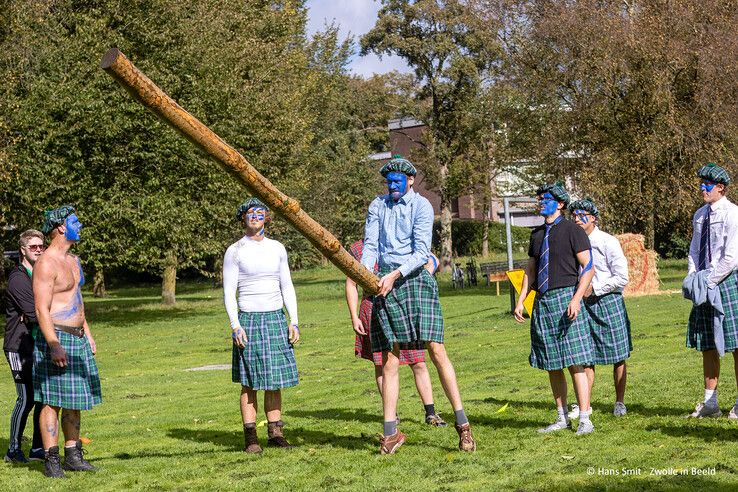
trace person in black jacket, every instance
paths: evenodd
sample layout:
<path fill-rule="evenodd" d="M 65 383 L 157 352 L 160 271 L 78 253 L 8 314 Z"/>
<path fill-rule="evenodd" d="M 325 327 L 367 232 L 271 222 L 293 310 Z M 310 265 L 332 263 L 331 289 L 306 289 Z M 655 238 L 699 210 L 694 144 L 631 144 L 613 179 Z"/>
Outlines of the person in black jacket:
<path fill-rule="evenodd" d="M 34 392 L 32 371 L 34 343 L 33 332 L 38 329 L 36 317 L 31 277 L 34 264 L 44 250 L 44 237 L 41 232 L 31 229 L 22 233 L 20 237 L 20 264 L 12 269 L 8 277 L 8 284 L 6 296 L 6 326 L 3 347 L 16 386 L 17 400 L 11 415 L 9 448 L 4 459 L 8 462 L 28 462 L 21 449 L 21 440 L 28 416 L 34 405 Z M 33 460 L 44 460 L 44 454 L 39 425 L 40 405 L 36 405 L 34 412 L 34 427 L 32 447 L 29 456 Z"/>

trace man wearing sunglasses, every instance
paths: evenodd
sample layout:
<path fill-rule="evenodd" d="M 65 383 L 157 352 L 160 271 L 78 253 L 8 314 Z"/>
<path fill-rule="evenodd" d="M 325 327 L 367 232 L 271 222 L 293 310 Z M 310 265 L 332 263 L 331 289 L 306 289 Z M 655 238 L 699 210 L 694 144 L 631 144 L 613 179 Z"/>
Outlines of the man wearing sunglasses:
<path fill-rule="evenodd" d="M 688 276 L 693 274 L 703 277 L 706 289 L 718 289 L 723 314 L 721 334 L 715 323 L 716 309 L 708 302 L 693 306 L 689 317 L 686 346 L 702 352 L 705 394 L 704 399 L 689 416 L 695 418 L 720 417 L 722 413 L 718 404 L 717 388 L 720 369 L 720 351 L 733 352 L 735 371 L 738 375 L 738 355 L 735 351 L 738 347 L 738 272 L 738 207 L 729 201 L 725 195 L 731 178 L 725 169 L 712 162 L 698 169 L 697 175 L 701 180 L 701 194 L 705 205 L 698 209 L 693 218 L 693 232 L 688 260 Z M 738 420 L 738 399 L 728 415 L 730 419 Z"/>
<path fill-rule="evenodd" d="M 283 423 L 281 419 L 281 389 L 298 385 L 298 375 L 293 346 L 300 338 L 298 323 L 296 296 L 289 269 L 286 249 L 281 243 L 265 236 L 265 226 L 269 221 L 269 208 L 256 198 L 250 198 L 238 207 L 235 218 L 245 226 L 245 236 L 228 248 L 225 254 L 223 268 L 224 302 L 230 322 L 233 343 L 232 354 L 232 381 L 241 384 L 240 406 L 242 417 L 246 452 L 257 454 L 262 452 L 257 436 L 256 424 L 257 410 L 257 390 L 264 390 L 264 408 L 268 423 L 268 447 L 292 448 L 283 435 Z M 285 318 L 283 307 L 288 311 L 289 324 Z"/>
<path fill-rule="evenodd" d="M 12 269 L 9 274 L 6 295 L 6 323 L 3 347 L 16 386 L 17 398 L 15 406 L 11 414 L 9 448 L 5 456 L 5 461 L 23 463 L 28 461 L 21 449 L 21 440 L 28 416 L 34 405 L 34 393 L 32 367 L 33 363 L 34 332 L 38 330 L 32 286 L 32 273 L 34 265 L 44 250 L 44 235 L 39 231 L 31 229 L 20 234 L 20 264 Z M 32 446 L 29 455 L 30 460 L 44 460 L 44 451 L 40 433 L 39 420 L 41 405 L 36 403 L 33 418 L 34 425 Z"/>
<path fill-rule="evenodd" d="M 629 280 L 627 259 L 617 238 L 601 230 L 597 225 L 599 218 L 599 211 L 591 199 L 582 199 L 569 204 L 574 220 L 587 234 L 590 240 L 595 275 L 589 288 L 585 293 L 584 306 L 590 317 L 591 322 L 590 326 L 594 348 L 594 365 L 585 368 L 591 394 L 595 376 L 595 365 L 613 365 L 613 375 L 616 393 L 616 400 L 613 412 L 615 416 L 624 416 L 627 411 L 624 401 L 626 382 L 626 361 L 632 349 L 630 325 L 622 293 Z M 579 418 L 578 406 L 569 414 L 569 418 Z"/>

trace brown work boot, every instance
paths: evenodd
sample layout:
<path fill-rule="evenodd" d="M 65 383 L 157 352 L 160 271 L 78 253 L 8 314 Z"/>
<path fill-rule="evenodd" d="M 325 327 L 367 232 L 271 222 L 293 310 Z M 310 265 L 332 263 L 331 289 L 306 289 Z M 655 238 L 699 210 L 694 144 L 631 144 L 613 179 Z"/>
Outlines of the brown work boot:
<path fill-rule="evenodd" d="M 294 447 L 284 438 L 282 428 L 284 424 L 281 420 L 274 422 L 268 422 L 268 441 L 267 446 L 272 447 L 276 447 L 290 449 Z"/>
<path fill-rule="evenodd" d="M 396 433 L 390 436 L 380 436 L 380 454 L 384 455 L 389 454 L 394 454 L 401 445 L 405 442 L 406 436 L 400 431 L 398 429 Z"/>
<path fill-rule="evenodd" d="M 459 436 L 459 448 L 461 451 L 472 452 L 476 451 L 476 443 L 473 437 L 470 425 L 468 422 L 460 426 L 456 425 L 455 427 Z"/>
<path fill-rule="evenodd" d="M 244 451 L 247 453 L 257 454 L 262 453 L 262 449 L 259 444 L 255 424 L 244 424 L 244 431 L 245 447 Z"/>

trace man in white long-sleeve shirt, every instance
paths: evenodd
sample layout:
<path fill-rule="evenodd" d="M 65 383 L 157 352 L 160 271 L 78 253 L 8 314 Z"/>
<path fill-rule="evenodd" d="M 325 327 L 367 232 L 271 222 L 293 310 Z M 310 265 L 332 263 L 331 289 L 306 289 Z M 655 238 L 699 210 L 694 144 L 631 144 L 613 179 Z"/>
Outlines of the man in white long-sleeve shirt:
<path fill-rule="evenodd" d="M 268 424 L 268 446 L 287 448 L 292 447 L 283 436 L 281 414 L 281 389 L 298 385 L 298 377 L 293 347 L 300 337 L 298 322 L 296 297 L 289 270 L 286 250 L 280 242 L 265 237 L 264 228 L 269 219 L 267 206 L 255 198 L 250 198 L 237 209 L 236 218 L 245 225 L 246 235 L 228 248 L 225 254 L 223 269 L 224 300 L 232 331 L 233 345 L 232 380 L 242 385 L 240 404 L 243 422 L 246 453 L 258 453 L 262 451 L 256 434 L 257 390 L 264 390 L 264 406 Z M 282 307 L 287 309 L 290 320 L 288 325 Z"/>
<path fill-rule="evenodd" d="M 624 416 L 627 411 L 624 401 L 627 377 L 626 360 L 632 350 L 630 323 L 623 298 L 622 293 L 629 280 L 627 259 L 617 238 L 602 231 L 597 226 L 599 211 L 591 198 L 572 202 L 569 206 L 576 224 L 583 228 L 589 237 L 595 274 L 589 288 L 585 293 L 584 306 L 590 316 L 590 326 L 594 349 L 594 364 L 585 368 L 591 395 L 595 374 L 595 365 L 613 365 L 613 374 L 616 396 L 613 414 L 617 416 Z M 578 409 L 574 409 L 569 418 L 578 418 Z"/>
<path fill-rule="evenodd" d="M 688 261 L 688 274 L 708 270 L 706 285 L 708 289 L 719 288 L 724 314 L 722 326 L 725 352 L 733 352 L 735 371 L 738 376 L 738 355 L 735 351 L 738 347 L 738 269 L 738 208 L 725 197 L 730 178 L 726 170 L 710 162 L 696 173 L 701 180 L 701 192 L 705 205 L 697 210 L 693 219 L 693 234 Z M 704 399 L 690 416 L 695 418 L 718 417 L 723 414 L 718 406 L 717 389 L 720 368 L 720 359 L 715 340 L 714 320 L 715 310 L 709 302 L 692 308 L 688 322 L 687 347 L 702 351 L 705 392 Z M 730 412 L 729 418 L 738 420 L 738 399 Z"/>

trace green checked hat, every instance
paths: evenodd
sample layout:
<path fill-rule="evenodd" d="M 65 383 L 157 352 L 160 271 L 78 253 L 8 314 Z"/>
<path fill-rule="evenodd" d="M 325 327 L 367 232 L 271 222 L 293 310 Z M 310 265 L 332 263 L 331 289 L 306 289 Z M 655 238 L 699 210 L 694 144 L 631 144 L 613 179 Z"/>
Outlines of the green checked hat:
<path fill-rule="evenodd" d="M 44 212 L 44 223 L 42 227 L 42 231 L 44 235 L 48 235 L 54 228 L 64 223 L 64 222 L 68 216 L 74 214 L 76 211 L 74 206 L 70 205 L 64 205 L 55 209 L 49 209 Z"/>
<path fill-rule="evenodd" d="M 235 216 L 238 221 L 241 221 L 243 216 L 250 208 L 257 207 L 261 207 L 268 211 L 269 211 L 269 207 L 267 206 L 256 197 L 250 197 L 238 207 L 237 211 Z"/>
<path fill-rule="evenodd" d="M 730 184 L 730 177 L 727 171 L 723 168 L 714 163 L 708 163 L 697 171 L 697 176 L 705 180 L 726 185 Z"/>
<path fill-rule="evenodd" d="M 599 212 L 596 206 L 591 198 L 585 198 L 583 199 L 574 201 L 569 204 L 568 207 L 572 212 L 576 210 L 583 210 L 589 213 L 595 217 L 599 219 Z"/>
<path fill-rule="evenodd" d="M 403 158 L 399 155 L 394 155 L 392 159 L 385 164 L 380 170 L 380 174 L 385 177 L 392 172 L 398 172 L 410 176 L 416 176 L 417 171 L 414 165 L 408 160 Z"/>
<path fill-rule="evenodd" d="M 547 192 L 551 194 L 557 201 L 562 202 L 567 206 L 570 201 L 570 196 L 563 186 L 563 183 L 557 181 L 556 183 L 552 184 L 545 184 L 539 187 L 536 192 L 536 195 L 541 195 Z"/>

